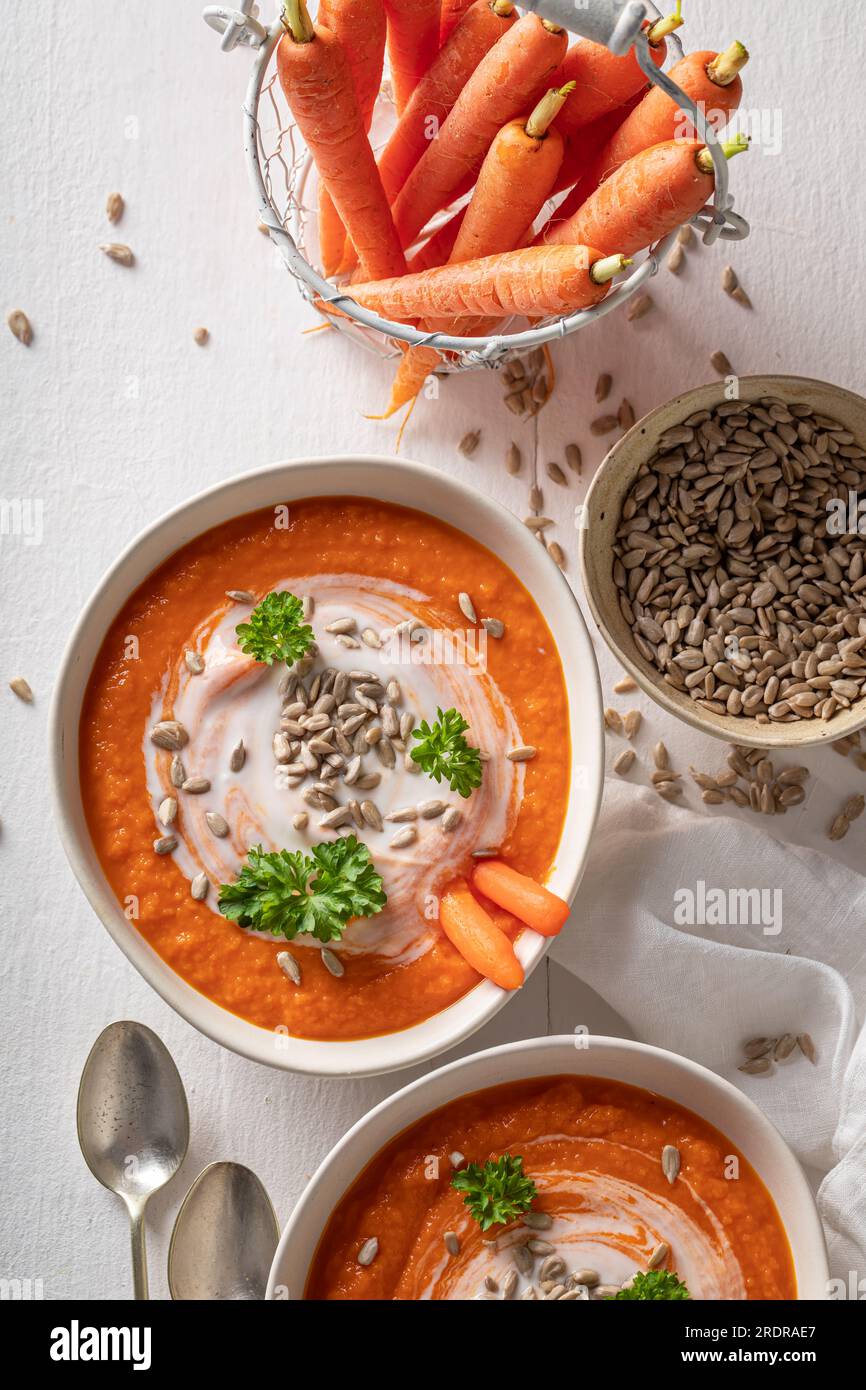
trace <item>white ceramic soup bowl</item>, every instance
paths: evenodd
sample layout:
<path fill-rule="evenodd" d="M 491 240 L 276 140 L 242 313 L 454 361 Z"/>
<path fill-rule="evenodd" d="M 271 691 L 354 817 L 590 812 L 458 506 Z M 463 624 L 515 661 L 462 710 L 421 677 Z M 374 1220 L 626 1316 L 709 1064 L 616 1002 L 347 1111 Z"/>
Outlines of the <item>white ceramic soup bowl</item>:
<path fill-rule="evenodd" d="M 302 1299 L 310 1267 L 332 1211 L 351 1184 L 385 1144 L 431 1112 L 464 1095 L 504 1083 L 559 1074 L 600 1076 L 637 1086 L 686 1106 L 720 1130 L 747 1157 L 772 1195 L 788 1237 L 793 1256 L 799 1300 L 828 1298 L 828 1264 L 822 1229 L 811 1191 L 799 1164 L 776 1129 L 752 1101 L 726 1080 L 682 1056 L 637 1042 L 607 1037 L 561 1035 L 506 1044 L 447 1064 L 398 1091 L 359 1120 L 328 1154 L 303 1192 L 282 1235 L 271 1270 L 267 1294 L 268 1299 Z"/>
<path fill-rule="evenodd" d="M 533 534 L 503 506 L 446 474 L 419 464 L 373 455 L 286 461 L 236 477 L 192 498 L 153 524 L 130 545 L 102 579 L 79 619 L 62 660 L 50 717 L 50 757 L 56 813 L 62 842 L 75 874 L 95 912 L 127 957 L 168 1004 L 205 1035 L 246 1057 L 281 1069 L 321 1075 L 367 1075 L 400 1069 L 435 1056 L 463 1040 L 490 1019 L 507 1000 L 507 993 L 485 980 L 454 1004 L 411 1028 L 368 1039 L 334 1042 L 299 1039 L 252 1025 L 209 999 L 179 977 L 127 920 L 102 871 L 83 814 L 78 769 L 78 729 L 81 704 L 91 670 L 108 627 L 131 593 L 170 555 L 208 529 L 251 511 L 315 496 L 362 495 L 421 510 L 458 528 L 501 557 L 533 596 L 555 639 L 565 675 L 571 733 L 570 796 L 556 863 L 548 883 L 552 891 L 571 902 L 580 881 L 601 796 L 604 757 L 601 698 L 595 658 L 585 625 L 568 584 Z M 543 956 L 549 940 L 525 930 L 516 949 L 528 976 Z"/>

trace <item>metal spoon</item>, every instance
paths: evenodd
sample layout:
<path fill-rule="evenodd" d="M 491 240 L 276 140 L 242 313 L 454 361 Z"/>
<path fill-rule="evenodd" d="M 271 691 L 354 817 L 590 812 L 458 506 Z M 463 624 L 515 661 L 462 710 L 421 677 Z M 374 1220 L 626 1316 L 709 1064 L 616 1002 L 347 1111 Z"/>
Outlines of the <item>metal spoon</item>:
<path fill-rule="evenodd" d="M 262 1300 L 265 1296 L 269 1272 L 279 1238 L 279 1225 L 265 1188 L 255 1174 L 243 1165 L 229 1161 L 213 1163 L 204 1169 L 187 1193 L 176 1218 L 168 1255 L 168 1279 L 173 1300 Z"/>
<path fill-rule="evenodd" d="M 184 1088 L 174 1062 L 161 1040 L 148 1028 L 134 1021 L 119 1021 L 106 1028 L 96 1040 L 84 1066 L 78 1094 L 77 1119 L 79 1143 L 89 1168 L 101 1184 L 124 1199 L 130 1217 L 134 1299 L 148 1299 L 144 1214 L 148 1198 L 171 1179 L 184 1161 L 189 1139 L 189 1116 Z"/>

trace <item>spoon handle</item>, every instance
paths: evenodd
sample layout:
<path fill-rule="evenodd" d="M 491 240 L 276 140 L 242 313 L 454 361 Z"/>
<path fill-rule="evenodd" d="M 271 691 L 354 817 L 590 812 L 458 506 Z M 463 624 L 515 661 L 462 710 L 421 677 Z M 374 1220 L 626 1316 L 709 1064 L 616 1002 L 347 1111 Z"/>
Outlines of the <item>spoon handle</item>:
<path fill-rule="evenodd" d="M 148 1300 L 149 1296 L 146 1251 L 146 1243 L 144 1218 L 145 1208 L 143 1204 L 130 1210 L 131 1236 L 131 1247 L 133 1274 L 133 1296 L 135 1300 Z"/>

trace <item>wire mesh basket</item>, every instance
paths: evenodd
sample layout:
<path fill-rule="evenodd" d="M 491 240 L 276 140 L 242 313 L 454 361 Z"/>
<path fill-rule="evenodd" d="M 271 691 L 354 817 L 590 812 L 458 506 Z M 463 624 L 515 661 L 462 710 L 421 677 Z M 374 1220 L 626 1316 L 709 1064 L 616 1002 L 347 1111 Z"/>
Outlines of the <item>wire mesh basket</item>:
<path fill-rule="evenodd" d="M 276 68 L 276 48 L 285 31 L 280 12 L 269 25 L 262 22 L 253 0 L 238 0 L 237 7 L 211 5 L 202 12 L 205 21 L 222 35 L 221 49 L 252 48 L 254 57 L 243 107 L 243 144 L 261 221 L 304 298 L 313 305 L 330 304 L 341 312 L 328 317 L 334 327 L 381 357 L 395 358 L 403 351 L 401 344 L 432 346 L 443 353 L 442 372 L 501 366 L 506 360 L 590 326 L 594 321 L 620 308 L 656 273 L 676 238 L 678 229 L 646 251 L 630 273 L 596 306 L 526 326 L 525 320 L 504 320 L 500 334 L 481 337 L 463 337 L 430 332 L 384 318 L 353 301 L 349 286 L 324 279 L 315 266 L 318 249 L 316 230 L 317 186 L 315 168 L 283 95 Z M 659 85 L 689 116 L 698 136 L 709 148 L 715 168 L 715 199 L 692 219 L 707 245 L 721 239 L 740 240 L 749 235 L 749 224 L 733 208 L 727 161 L 702 110 L 652 59 L 648 42 L 640 28 L 633 38 L 637 60 L 649 83 Z M 396 119 L 387 75 L 377 102 L 370 135 L 375 149 L 384 144 Z M 523 6 L 547 14 L 568 28 L 576 28 L 560 0 L 531 0 Z M 578 7 L 572 3 L 574 14 L 605 8 L 617 9 L 614 0 L 586 0 Z M 622 8 L 660 19 L 660 11 L 654 3 L 634 5 L 633 1 Z M 669 53 L 681 58 L 682 46 L 676 34 L 668 36 Z"/>

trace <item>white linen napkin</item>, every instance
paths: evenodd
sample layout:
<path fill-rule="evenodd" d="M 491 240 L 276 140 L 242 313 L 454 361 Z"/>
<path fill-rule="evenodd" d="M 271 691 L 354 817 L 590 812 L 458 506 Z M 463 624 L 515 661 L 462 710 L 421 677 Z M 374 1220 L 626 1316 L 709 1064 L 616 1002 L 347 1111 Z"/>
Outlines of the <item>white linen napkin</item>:
<path fill-rule="evenodd" d="M 861 1022 L 866 1002 L 866 878 L 819 850 L 777 841 L 752 814 L 709 816 L 666 803 L 648 788 L 609 777 L 587 868 L 568 927 L 553 945 L 553 958 L 589 984 L 626 1019 L 639 1039 L 694 1058 L 740 1087 L 766 1112 L 804 1164 L 826 1173 L 817 1195 L 827 1236 L 832 1276 L 844 1281 L 850 1298 L 859 1278 L 866 1296 L 866 1036 Z M 739 1071 L 745 1039 L 808 1032 L 818 1052 L 815 1066 L 797 1049 L 769 1075 L 749 1076 Z M 708 890 L 765 890 L 762 899 L 753 891 L 748 915 L 735 900 L 726 902 L 725 924 L 700 924 L 688 908 L 700 909 L 702 882 Z M 745 915 L 752 921 L 734 926 L 731 919 Z"/>

